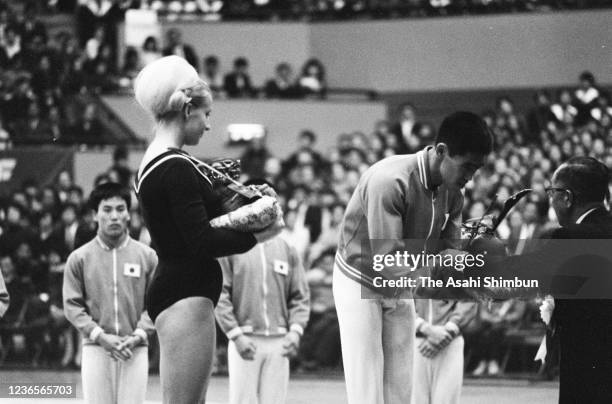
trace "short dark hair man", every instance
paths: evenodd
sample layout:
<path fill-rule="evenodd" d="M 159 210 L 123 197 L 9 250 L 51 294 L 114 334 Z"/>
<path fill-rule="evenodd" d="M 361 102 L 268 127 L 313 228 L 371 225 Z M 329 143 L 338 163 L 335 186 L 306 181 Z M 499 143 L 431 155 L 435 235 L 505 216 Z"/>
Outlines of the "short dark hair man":
<path fill-rule="evenodd" d="M 423 249 L 434 253 L 447 242 L 452 246 L 452 241 L 460 238 L 461 212 L 464 204 L 461 189 L 484 163 L 492 148 L 491 134 L 484 121 L 478 116 L 469 112 L 457 112 L 445 118 L 434 144 L 414 154 L 392 156 L 377 162 L 364 173 L 348 204 L 340 232 L 340 239 L 334 267 L 333 290 L 339 321 L 348 399 L 349 404 L 362 403 L 411 402 L 414 344 L 416 328 L 414 303 L 411 295 L 387 298 L 377 281 L 381 274 L 366 263 L 377 255 L 381 256 L 405 250 L 403 239 L 420 239 L 424 243 L 410 253 L 420 254 Z M 381 272 L 393 276 L 401 275 L 401 268 L 391 265 Z M 362 292 L 371 294 L 371 299 L 362 299 Z M 379 244 L 371 243 L 372 239 L 385 240 Z M 370 251 L 362 250 L 369 243 Z"/>
<path fill-rule="evenodd" d="M 81 373 L 85 400 L 89 403 L 144 403 L 148 375 L 147 332 L 153 331 L 153 325 L 144 307 L 145 292 L 157 264 L 157 256 L 151 248 L 130 238 L 127 229 L 131 196 L 127 189 L 116 183 L 103 183 L 92 191 L 89 202 L 98 224 L 97 236 L 69 255 L 66 265 L 63 288 L 64 308 L 67 319 L 80 331 L 84 338 Z"/>

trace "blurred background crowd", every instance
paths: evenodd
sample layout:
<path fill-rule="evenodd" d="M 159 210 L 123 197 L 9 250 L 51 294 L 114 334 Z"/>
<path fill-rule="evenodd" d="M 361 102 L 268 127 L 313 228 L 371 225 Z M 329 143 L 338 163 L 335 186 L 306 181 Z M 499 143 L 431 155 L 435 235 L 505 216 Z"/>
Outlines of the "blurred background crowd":
<path fill-rule="evenodd" d="M 218 59 L 211 55 L 200 59 L 181 39 L 180 30 L 170 30 L 162 47 L 155 38 L 148 38 L 141 49 L 128 48 L 120 67 L 107 22 L 101 19 L 89 34 L 80 37 L 61 32 L 51 37 L 38 18 L 39 11 L 74 6 L 54 1 L 29 3 L 18 10 L 7 3 L 0 5 L 0 151 L 22 144 L 116 145 L 98 122 L 95 95 L 129 88 L 137 72 L 147 62 L 181 48 L 186 59 L 195 66 L 219 97 L 325 98 L 325 67 L 315 59 L 306 61 L 299 75 L 294 76 L 293 67 L 281 62 L 267 83 L 250 83 L 247 59 L 236 57 L 231 70 L 222 75 Z M 264 178 L 276 186 L 284 209 L 287 226 L 282 235 L 301 254 L 311 289 L 312 316 L 295 366 L 308 370 L 341 367 L 339 334 L 331 289 L 331 275 L 339 227 L 346 204 L 366 168 L 387 156 L 414 152 L 433 142 L 436 132 L 435 124 L 420 119 L 418 106 L 405 99 L 395 121 L 382 121 L 360 132 L 336 133 L 336 146 L 322 151 L 317 148 L 317 138 L 322 135 L 306 128 L 296 135 L 296 148 L 289 156 L 277 156 L 267 148 L 265 138 L 251 141 L 241 158 L 243 178 Z M 525 242 L 557 224 L 544 190 L 554 170 L 570 156 L 594 156 L 612 168 L 612 112 L 609 89 L 599 86 L 594 75 L 585 70 L 575 82 L 555 93 L 533 89 L 533 103 L 518 110 L 510 98 L 500 93 L 496 103 L 481 113 L 495 137 L 495 151 L 465 190 L 464 219 L 497 212 L 505 199 L 522 188 L 534 189 L 508 216 L 498 230 L 500 237 L 507 240 L 509 254 L 525 253 L 530 246 Z M 0 324 L 0 362 L 36 366 L 80 366 L 79 337 L 63 316 L 61 293 L 63 266 L 69 253 L 95 235 L 95 225 L 82 188 L 74 184 L 71 173 L 64 171 L 52 185 L 41 186 L 34 181 L 25 181 L 20 188 L 11 190 L 0 204 L 0 267 L 13 302 Z M 507 371 L 534 371 L 531 359 L 544 330 L 537 311 L 537 301 L 509 301 L 480 305 L 479 314 L 466 331 L 466 367 L 475 375 L 497 375 Z M 595 2 L 526 0 L 520 1 L 454 1 L 427 2 L 414 0 L 393 8 L 394 1 L 286 2 L 307 15 L 317 14 L 311 10 L 334 10 L 338 3 L 354 11 L 391 9 L 400 14 L 427 15 L 444 9 L 454 13 L 557 7 L 584 7 Z M 127 164 L 129 148 L 116 146 L 112 165 L 100 173 L 95 182 L 114 181 L 130 186 L 133 173 Z M 150 242 L 136 203 L 132 205 L 130 235 L 146 243 Z M 282 7 L 274 2 L 236 2 L 231 7 Z M 155 2 L 142 4 L 155 8 Z M 602 0 L 597 5 L 611 4 Z"/>
<path fill-rule="evenodd" d="M 238 20 L 323 20 L 395 18 L 497 13 L 508 12 L 532 12 L 569 9 L 579 9 L 609 7 L 611 3 L 607 0 L 438 0 L 293 0 L 287 1 L 271 0 L 127 0 L 120 2 L 119 7 L 150 9 L 170 15 L 186 17 L 196 15 L 203 15 L 209 19 Z M 63 0 L 51 0 L 57 2 Z"/>

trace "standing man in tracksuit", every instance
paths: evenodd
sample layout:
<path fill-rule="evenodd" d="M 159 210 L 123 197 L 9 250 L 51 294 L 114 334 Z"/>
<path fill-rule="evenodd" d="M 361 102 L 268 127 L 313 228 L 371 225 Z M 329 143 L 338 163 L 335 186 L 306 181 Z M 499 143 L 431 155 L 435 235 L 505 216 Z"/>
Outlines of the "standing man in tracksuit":
<path fill-rule="evenodd" d="M 127 230 L 131 197 L 129 190 L 116 183 L 105 183 L 92 190 L 89 202 L 98 224 L 97 237 L 71 253 L 67 260 L 64 277 L 63 292 L 64 308 L 67 319 L 80 331 L 84 338 L 81 371 L 85 403 L 116 404 L 135 404 L 145 402 L 148 371 L 147 333 L 153 331 L 153 324 L 144 308 L 145 292 L 157 264 L 157 257 L 154 250 L 130 237 Z"/>
<path fill-rule="evenodd" d="M 230 404 L 281 404 L 285 402 L 289 378 L 289 358 L 297 353 L 301 336 L 308 321 L 310 310 L 309 290 L 303 267 L 296 250 L 278 236 L 266 242 L 259 244 L 246 253 L 219 259 L 223 272 L 223 289 L 215 312 L 218 323 L 229 339 L 228 356 Z"/>
<path fill-rule="evenodd" d="M 464 342 L 462 331 L 476 315 L 478 306 L 476 302 L 448 300 L 415 299 L 416 317 L 416 346 L 413 385 L 412 404 L 459 404 L 463 377 L 464 361 Z"/>
<path fill-rule="evenodd" d="M 434 145 L 413 154 L 388 157 L 370 167 L 363 175 L 349 202 L 341 227 L 339 244 L 334 267 L 333 289 L 340 329 L 347 393 L 349 404 L 395 404 L 410 402 L 412 389 L 414 342 L 416 330 L 414 300 L 407 289 L 401 293 L 388 293 L 375 284 L 375 278 L 380 276 L 395 277 L 407 274 L 406 269 L 391 265 L 377 273 L 370 264 L 375 255 L 383 256 L 405 251 L 404 239 L 419 240 L 419 246 L 408 254 L 435 253 L 444 248 L 459 248 L 460 229 L 463 200 L 461 189 L 484 163 L 486 156 L 492 151 L 492 139 L 485 122 L 474 113 L 458 112 L 444 118 Z"/>

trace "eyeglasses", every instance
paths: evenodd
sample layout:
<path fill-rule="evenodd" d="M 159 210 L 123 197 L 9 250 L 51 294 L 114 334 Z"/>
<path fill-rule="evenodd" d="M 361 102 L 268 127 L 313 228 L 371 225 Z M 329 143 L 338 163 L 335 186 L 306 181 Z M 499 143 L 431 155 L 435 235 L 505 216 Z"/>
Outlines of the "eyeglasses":
<path fill-rule="evenodd" d="M 548 197 L 551 198 L 553 197 L 555 192 L 564 192 L 570 194 L 573 192 L 570 189 L 557 187 L 548 187 L 544 189 Z"/>

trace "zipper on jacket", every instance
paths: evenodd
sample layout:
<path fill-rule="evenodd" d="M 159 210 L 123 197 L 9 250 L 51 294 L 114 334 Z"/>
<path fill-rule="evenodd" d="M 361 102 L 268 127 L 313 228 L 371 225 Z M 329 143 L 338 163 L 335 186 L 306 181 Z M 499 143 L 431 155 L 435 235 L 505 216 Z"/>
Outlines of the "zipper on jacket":
<path fill-rule="evenodd" d="M 113 276 L 114 288 L 113 286 L 114 294 L 114 309 L 115 323 L 115 327 L 116 335 L 119 335 L 119 330 L 118 307 L 118 296 L 117 273 L 117 249 L 115 248 L 111 251 L 113 251 Z"/>
<path fill-rule="evenodd" d="M 434 222 L 435 218 L 435 203 L 436 197 L 434 193 L 432 191 L 431 202 L 432 210 L 432 214 L 429 232 L 425 240 L 424 251 L 425 252 L 427 252 L 427 242 L 429 238 L 430 238 L 433 231 Z"/>
<path fill-rule="evenodd" d="M 267 311 L 267 301 L 266 301 L 268 293 L 267 282 L 267 263 L 265 255 L 265 251 L 263 245 L 259 244 L 260 253 L 262 265 L 263 277 L 263 316 L 265 327 L 265 335 L 268 336 L 270 335 L 270 324 Z"/>
<path fill-rule="evenodd" d="M 430 238 L 433 231 L 433 227 L 435 218 L 435 200 L 436 198 L 434 193 L 432 191 L 432 198 L 431 196 L 432 206 L 432 215 L 429 232 L 425 241 L 424 251 L 428 250 L 427 249 L 427 242 L 429 238 Z M 429 324 L 433 325 L 433 301 L 432 299 L 428 299 L 429 313 L 428 320 Z"/>

